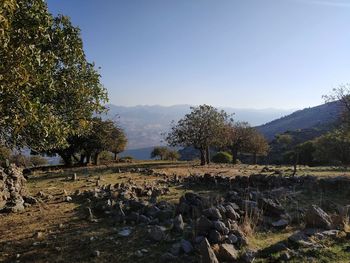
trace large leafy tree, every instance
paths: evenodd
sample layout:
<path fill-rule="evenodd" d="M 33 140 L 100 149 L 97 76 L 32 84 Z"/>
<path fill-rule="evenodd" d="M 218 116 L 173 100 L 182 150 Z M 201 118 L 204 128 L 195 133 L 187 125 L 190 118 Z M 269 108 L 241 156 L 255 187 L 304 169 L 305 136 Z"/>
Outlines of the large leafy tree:
<path fill-rule="evenodd" d="M 191 107 L 191 112 L 177 122 L 173 124 L 171 131 L 167 134 L 166 141 L 172 146 L 180 146 L 187 147 L 191 146 L 200 151 L 201 161 L 201 165 L 204 165 L 210 162 L 209 147 L 214 147 L 220 145 L 222 142 L 225 129 L 225 126 L 229 119 L 228 115 L 225 111 L 221 111 L 209 105 L 201 105 L 197 107 Z"/>
<path fill-rule="evenodd" d="M 108 148 L 108 150 L 114 154 L 114 160 L 117 160 L 118 158 L 118 154 L 125 150 L 127 143 L 127 138 L 123 130 L 119 127 L 115 125 L 115 127 L 113 127 L 109 136 L 110 136 L 110 144 Z"/>
<path fill-rule="evenodd" d="M 266 139 L 260 132 L 255 129 L 251 129 L 251 135 L 250 135 L 247 147 L 247 152 L 252 153 L 254 158 L 254 164 L 256 164 L 258 160 L 258 156 L 266 156 L 269 150 L 269 145 Z"/>
<path fill-rule="evenodd" d="M 100 84 L 100 77 L 93 64 L 87 61 L 84 52 L 79 28 L 73 26 L 68 18 L 64 16 L 53 17 L 49 12 L 44 1 L 40 0 L 2 0 L 0 6 L 0 140 L 8 145 L 19 147 L 28 146 L 36 151 L 40 151 L 54 147 L 68 146 L 67 138 L 80 135 L 91 128 L 91 117 L 93 112 L 99 112 L 104 110 L 103 104 L 107 99 L 106 91 Z"/>

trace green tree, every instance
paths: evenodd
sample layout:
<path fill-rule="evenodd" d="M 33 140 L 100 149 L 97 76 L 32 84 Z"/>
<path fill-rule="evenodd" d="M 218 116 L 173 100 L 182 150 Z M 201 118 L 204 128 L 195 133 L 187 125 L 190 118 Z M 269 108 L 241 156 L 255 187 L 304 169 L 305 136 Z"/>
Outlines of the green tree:
<path fill-rule="evenodd" d="M 241 152 L 246 152 L 249 150 L 249 146 L 250 138 L 251 137 L 253 132 L 253 128 L 246 122 L 231 122 L 226 125 L 225 134 L 226 145 L 224 146 L 231 152 L 232 158 L 232 162 L 235 163 L 237 162 L 238 153 Z"/>
<path fill-rule="evenodd" d="M 91 127 L 91 117 L 94 112 L 104 111 L 103 103 L 107 100 L 106 90 L 100 85 L 100 76 L 92 64 L 87 61 L 84 52 L 79 28 L 73 26 L 68 18 L 64 16 L 54 17 L 49 13 L 45 2 L 36 0 L 3 0 L 0 4 L 0 131 L 0 141 L 12 147 L 20 147 L 27 146 L 34 150 L 39 151 L 67 145 L 67 137 L 82 134 Z"/>
<path fill-rule="evenodd" d="M 266 156 L 269 150 L 269 145 L 265 137 L 259 132 L 255 129 L 251 129 L 250 132 L 251 133 L 248 139 L 247 146 L 247 152 L 252 153 L 254 158 L 254 165 L 255 163 L 256 165 L 258 156 Z"/>
<path fill-rule="evenodd" d="M 118 154 L 124 151 L 126 147 L 127 143 L 127 138 L 123 130 L 120 128 L 116 126 L 112 129 L 110 136 L 111 140 L 111 143 L 108 149 L 110 151 L 114 154 L 114 160 L 117 160 L 118 158 Z"/>
<path fill-rule="evenodd" d="M 232 155 L 230 153 L 226 152 L 220 152 L 216 153 L 213 157 L 212 160 L 214 163 L 232 163 Z"/>
<path fill-rule="evenodd" d="M 337 164 L 350 165 L 350 131 L 347 129 L 337 129 L 322 136 L 318 138 L 314 141 L 315 147 L 315 151 L 314 156 L 317 161 L 327 164 Z"/>
<path fill-rule="evenodd" d="M 32 155 L 34 156 L 30 156 L 30 161 L 31 165 L 35 167 L 39 166 L 43 166 L 48 164 L 47 158 L 46 160 L 43 156 L 39 155 Z"/>
<path fill-rule="evenodd" d="M 167 157 L 169 153 L 169 149 L 166 147 L 154 147 L 154 148 L 151 153 L 151 158 L 155 158 L 159 157 L 160 160 L 165 160 Z"/>
<path fill-rule="evenodd" d="M 225 126 L 228 121 L 229 117 L 227 113 L 223 111 L 220 111 L 213 107 L 208 105 L 201 105 L 197 107 L 191 107 L 191 113 L 187 114 L 175 124 L 174 122 L 171 131 L 166 135 L 166 140 L 170 146 L 180 146 L 187 147 L 191 146 L 200 151 L 201 161 L 201 165 L 204 165 L 210 162 L 209 147 L 214 147 L 223 143 L 222 141 L 225 129 Z"/>
<path fill-rule="evenodd" d="M 168 150 L 168 153 L 166 155 L 166 159 L 168 160 L 175 161 L 179 159 L 180 157 L 180 153 L 179 155 L 178 151 L 174 150 Z"/>

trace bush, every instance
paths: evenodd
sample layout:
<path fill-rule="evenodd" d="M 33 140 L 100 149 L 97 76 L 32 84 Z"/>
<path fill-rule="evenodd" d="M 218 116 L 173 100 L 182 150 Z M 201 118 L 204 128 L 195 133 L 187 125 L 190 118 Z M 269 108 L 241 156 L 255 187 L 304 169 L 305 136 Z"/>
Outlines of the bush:
<path fill-rule="evenodd" d="M 15 155 L 11 155 L 10 159 L 10 163 L 14 163 L 16 166 L 21 167 L 25 167 L 25 168 L 29 167 L 31 163 L 30 158 L 27 157 L 27 156 L 20 154 L 13 154 Z"/>
<path fill-rule="evenodd" d="M 232 155 L 226 152 L 220 152 L 216 153 L 212 158 L 212 161 L 215 163 L 232 163 L 233 157 L 232 159 Z"/>
<path fill-rule="evenodd" d="M 6 164 L 6 160 L 9 160 L 10 159 L 11 151 L 10 149 L 4 146 L 1 146 L 0 144 L 0 166 L 4 166 Z"/>
<path fill-rule="evenodd" d="M 35 155 L 30 157 L 30 162 L 33 167 L 34 165 L 34 167 L 47 165 L 48 163 L 47 159 L 46 159 L 42 156 L 38 155 Z"/>
<path fill-rule="evenodd" d="M 113 154 L 111 152 L 107 151 L 102 151 L 99 156 L 100 160 L 103 161 L 112 161 L 113 159 Z"/>

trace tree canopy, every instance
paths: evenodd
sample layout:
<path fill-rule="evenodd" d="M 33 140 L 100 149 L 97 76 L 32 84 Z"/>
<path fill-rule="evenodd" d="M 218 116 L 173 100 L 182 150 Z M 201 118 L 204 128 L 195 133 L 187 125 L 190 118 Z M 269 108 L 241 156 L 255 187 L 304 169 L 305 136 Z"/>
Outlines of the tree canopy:
<path fill-rule="evenodd" d="M 191 146 L 200 151 L 201 159 L 201 165 L 204 165 L 210 162 L 209 147 L 220 145 L 224 134 L 225 126 L 230 116 L 225 111 L 221 111 L 211 106 L 203 104 L 197 107 L 191 107 L 191 112 L 177 122 L 173 124 L 171 131 L 167 134 L 166 141 L 172 146 L 182 146 L 186 147 Z"/>
<path fill-rule="evenodd" d="M 55 17 L 49 13 L 45 2 L 40 0 L 2 0 L 0 6 L 0 141 L 12 147 L 20 147 L 27 146 L 38 151 L 55 147 L 60 147 L 67 144 L 67 137 L 82 134 L 91 127 L 91 117 L 94 112 L 100 112 L 104 110 L 103 104 L 107 101 L 107 93 L 100 83 L 100 76 L 93 64 L 87 61 L 84 52 L 79 28 L 72 25 L 69 18 L 64 16 Z"/>

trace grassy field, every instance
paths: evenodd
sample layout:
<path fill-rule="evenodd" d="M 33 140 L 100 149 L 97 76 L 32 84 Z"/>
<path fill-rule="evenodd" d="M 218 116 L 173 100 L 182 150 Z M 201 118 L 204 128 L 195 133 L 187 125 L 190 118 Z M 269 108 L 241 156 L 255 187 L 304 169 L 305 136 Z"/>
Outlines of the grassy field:
<path fill-rule="evenodd" d="M 168 248 L 167 242 L 156 244 L 147 241 L 144 228 L 137 226 L 132 226 L 132 234 L 127 238 L 118 236 L 118 232 L 124 226 L 116 224 L 111 218 L 99 218 L 97 223 L 86 220 L 86 210 L 85 201 L 75 197 L 70 203 L 65 200 L 66 195 L 73 196 L 76 190 L 82 191 L 94 189 L 97 183 L 105 185 L 131 181 L 137 184 L 155 182 L 161 178 L 143 175 L 137 172 L 129 173 L 116 173 L 117 169 L 123 167 L 133 168 L 138 167 L 151 168 L 160 173 L 165 173 L 169 176 L 175 174 L 179 176 L 187 176 L 191 174 L 223 174 L 228 176 L 247 175 L 258 173 L 262 170 L 263 166 L 236 165 L 212 165 L 205 167 L 198 166 L 194 163 L 145 162 L 84 168 L 78 168 L 45 172 L 36 172 L 28 178 L 28 190 L 34 196 L 41 192 L 45 197 L 40 203 L 26 209 L 25 213 L 5 215 L 0 213 L 0 262 L 158 262 L 159 258 Z M 299 255 L 291 262 L 350 262 L 350 255 L 349 248 L 350 242 L 349 235 L 344 235 L 331 240 L 322 240 L 322 247 L 316 251 L 305 248 L 299 251 Z M 307 207 L 310 203 L 319 205 L 332 204 L 343 205 L 350 204 L 350 196 L 343 193 L 324 193 L 316 190 L 311 193 L 306 191 L 299 193 L 295 203 L 286 200 L 289 206 Z M 251 249 L 257 250 L 286 239 L 297 230 L 294 226 L 281 231 L 266 232 L 255 229 L 249 238 L 249 245 Z M 180 186 L 170 187 L 170 193 L 160 198 L 175 203 L 186 192 L 191 191 L 204 195 L 223 195 L 227 189 L 203 188 L 186 189 Z M 336 167 L 299 167 L 298 175 L 312 175 L 320 177 L 350 176 L 350 172 Z M 290 167 L 272 167 L 268 168 L 281 170 L 286 176 L 292 172 Z M 135 255 L 136 250 L 144 249 L 148 250 L 141 259 Z M 78 180 L 72 182 L 71 177 L 73 173 L 77 174 Z M 101 253 L 98 257 L 94 256 L 96 249 Z M 271 262 L 259 258 L 256 262 Z M 196 257 L 191 257 L 188 262 L 196 261 Z"/>

